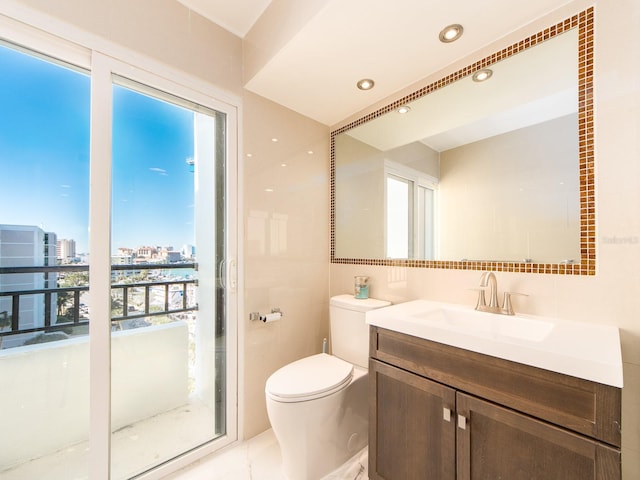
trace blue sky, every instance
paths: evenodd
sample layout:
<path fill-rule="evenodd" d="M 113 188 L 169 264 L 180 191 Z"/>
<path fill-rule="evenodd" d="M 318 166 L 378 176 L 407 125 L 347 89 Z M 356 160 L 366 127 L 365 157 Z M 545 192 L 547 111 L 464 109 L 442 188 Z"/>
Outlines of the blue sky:
<path fill-rule="evenodd" d="M 89 121 L 90 79 L 88 75 L 67 69 L 0 46 L 0 182 L 2 194 L 0 198 L 0 224 L 37 225 L 64 238 L 76 239 L 78 252 L 86 252 L 88 248 L 89 190 Z M 193 175 L 185 161 L 193 156 L 193 112 L 117 86 L 114 90 L 113 161 L 113 195 L 112 248 L 146 245 L 169 245 L 179 248 L 186 243 L 193 243 Z"/>
<path fill-rule="evenodd" d="M 180 249 L 184 243 L 194 244 L 193 233 L 194 174 L 190 170 L 187 160 L 193 158 L 193 112 L 121 87 L 116 87 L 114 93 L 112 239 L 113 249 L 122 246 L 132 247 L 140 245 L 170 245 Z"/>

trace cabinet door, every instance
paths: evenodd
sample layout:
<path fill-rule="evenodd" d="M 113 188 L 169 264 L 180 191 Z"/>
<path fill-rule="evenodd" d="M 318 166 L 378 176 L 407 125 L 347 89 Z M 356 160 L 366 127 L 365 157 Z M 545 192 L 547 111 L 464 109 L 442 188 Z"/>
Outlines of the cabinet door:
<path fill-rule="evenodd" d="M 598 442 L 468 395 L 458 393 L 456 401 L 458 418 L 457 447 L 458 480 L 484 480 L 488 479 L 533 480 L 621 480 L 620 452 Z"/>
<path fill-rule="evenodd" d="M 375 360 L 370 360 L 370 418 L 369 475 L 371 480 L 455 480 L 455 390 Z"/>

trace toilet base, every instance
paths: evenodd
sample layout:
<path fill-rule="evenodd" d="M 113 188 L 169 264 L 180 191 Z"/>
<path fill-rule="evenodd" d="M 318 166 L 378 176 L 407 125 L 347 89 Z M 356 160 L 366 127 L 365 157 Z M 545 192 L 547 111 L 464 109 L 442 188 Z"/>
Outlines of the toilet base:
<path fill-rule="evenodd" d="M 343 389 L 325 397 L 308 401 L 295 403 L 283 403 L 267 397 L 267 409 L 274 433 L 280 445 L 285 476 L 291 480 L 319 480 L 341 466 L 365 447 L 368 442 L 368 406 L 367 397 L 368 375 L 366 370 L 356 367 L 351 382 Z"/>

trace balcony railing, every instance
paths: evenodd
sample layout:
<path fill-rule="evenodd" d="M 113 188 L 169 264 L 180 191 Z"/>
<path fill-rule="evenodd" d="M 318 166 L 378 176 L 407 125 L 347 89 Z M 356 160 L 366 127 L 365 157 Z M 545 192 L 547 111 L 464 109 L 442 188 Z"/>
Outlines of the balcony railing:
<path fill-rule="evenodd" d="M 0 301 L 10 297 L 10 311 L 0 311 L 0 338 L 20 334 L 40 332 L 48 333 L 89 325 L 90 317 L 83 315 L 81 297 L 90 291 L 88 285 L 48 288 L 47 283 L 52 282 L 60 275 L 89 272 L 89 265 L 64 265 L 62 266 L 0 267 L 0 280 L 3 275 L 20 274 L 42 274 L 42 282 L 45 287 L 11 291 L 0 291 Z M 116 276 L 119 272 L 132 272 L 139 273 L 151 271 L 164 271 L 164 278 L 130 283 L 123 281 L 111 284 L 113 306 L 111 322 L 117 328 L 123 321 L 165 315 L 185 313 L 197 310 L 195 294 L 196 279 L 172 278 L 165 273 L 185 269 L 197 270 L 197 263 L 173 263 L 163 264 L 112 265 L 112 276 Z M 28 296 L 43 295 L 43 318 L 39 326 L 27 327 L 21 326 L 20 315 L 21 300 Z M 64 321 L 51 310 L 59 295 L 69 295 L 70 300 L 65 305 Z M 163 303 L 152 302 L 153 291 L 161 290 L 164 299 Z M 171 302 L 172 293 L 182 297 L 179 302 Z M 131 296 L 137 297 L 136 308 L 131 301 Z M 117 305 L 118 300 L 122 305 Z"/>

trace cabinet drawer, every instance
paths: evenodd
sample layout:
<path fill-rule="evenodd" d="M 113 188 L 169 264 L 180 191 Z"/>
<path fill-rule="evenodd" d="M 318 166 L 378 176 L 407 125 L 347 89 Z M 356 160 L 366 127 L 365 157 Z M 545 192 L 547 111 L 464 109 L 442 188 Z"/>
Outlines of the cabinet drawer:
<path fill-rule="evenodd" d="M 621 391 L 617 388 L 457 348 L 371 326 L 371 357 L 466 392 L 613 445 L 620 447 Z"/>

